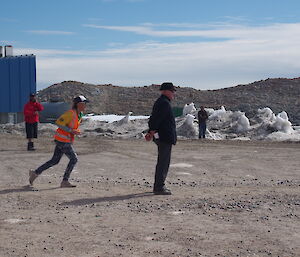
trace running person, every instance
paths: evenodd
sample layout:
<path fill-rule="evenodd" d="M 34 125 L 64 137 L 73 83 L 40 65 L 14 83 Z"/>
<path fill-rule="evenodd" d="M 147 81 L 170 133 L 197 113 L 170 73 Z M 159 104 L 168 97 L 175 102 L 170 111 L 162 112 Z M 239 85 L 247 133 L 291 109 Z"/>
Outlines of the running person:
<path fill-rule="evenodd" d="M 61 187 L 76 187 L 76 185 L 71 184 L 68 180 L 73 169 L 78 160 L 75 152 L 73 146 L 75 135 L 81 134 L 78 128 L 81 122 L 82 116 L 85 109 L 87 100 L 84 96 L 80 95 L 73 99 L 73 104 L 72 109 L 66 112 L 57 119 L 56 124 L 58 128 L 54 137 L 56 145 L 52 159 L 48 161 L 39 167 L 35 170 L 29 170 L 29 181 L 30 185 L 33 185 L 34 180 L 45 170 L 59 163 L 60 160 L 64 154 L 69 158 L 69 162 L 64 174 L 63 179 L 61 183 Z"/>

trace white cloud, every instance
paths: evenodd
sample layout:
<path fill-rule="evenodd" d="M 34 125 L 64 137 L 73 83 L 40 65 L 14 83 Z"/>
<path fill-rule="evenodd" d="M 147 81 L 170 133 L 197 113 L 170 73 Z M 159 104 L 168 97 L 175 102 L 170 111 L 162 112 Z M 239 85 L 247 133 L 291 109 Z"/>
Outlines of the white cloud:
<path fill-rule="evenodd" d="M 210 24 L 206 26 L 206 29 L 190 30 L 154 30 L 152 27 L 155 25 L 149 24 L 141 26 L 109 26 L 90 24 L 86 24 L 82 26 L 93 28 L 120 31 L 124 32 L 128 32 L 155 37 L 191 37 L 216 38 L 240 39 L 259 38 L 263 37 L 264 38 L 278 38 L 278 35 L 274 33 L 276 31 L 283 35 L 288 35 L 292 31 L 296 31 L 296 29 L 300 29 L 300 23 L 295 23 L 293 24 L 274 24 L 265 26 L 255 27 L 245 26 L 241 25 L 223 24 Z M 193 24 L 184 24 L 183 27 L 191 27 Z M 203 25 L 198 25 L 194 24 L 193 26 L 205 26 Z M 180 26 L 175 24 L 172 26 Z"/>
<path fill-rule="evenodd" d="M 233 23 L 240 22 L 247 22 L 251 21 L 247 18 L 243 16 L 224 16 L 220 18 L 225 19 L 228 21 L 235 22 Z"/>
<path fill-rule="evenodd" d="M 74 32 L 64 31 L 60 31 L 44 30 L 27 30 L 29 31 L 25 31 L 25 32 L 33 34 L 44 35 L 71 35 L 75 34 Z"/>
<path fill-rule="evenodd" d="M 171 81 L 180 86 L 190 86 L 201 89 L 213 89 L 237 85 L 271 77 L 299 77 L 300 65 L 300 24 L 275 24 L 261 27 L 236 26 L 215 28 L 202 31 L 205 35 L 229 39 L 210 42 L 205 41 L 197 42 L 173 43 L 163 43 L 155 41 L 149 41 L 102 51 L 88 51 L 20 49 L 20 53 L 29 52 L 37 54 L 37 79 L 39 83 L 55 83 L 67 80 L 75 80 L 92 83 L 110 83 L 118 85 L 132 85 L 139 86 L 166 81 Z"/>
<path fill-rule="evenodd" d="M 0 44 L 7 45 L 13 45 L 17 43 L 16 41 L 5 40 L 1 40 L 0 43 Z"/>

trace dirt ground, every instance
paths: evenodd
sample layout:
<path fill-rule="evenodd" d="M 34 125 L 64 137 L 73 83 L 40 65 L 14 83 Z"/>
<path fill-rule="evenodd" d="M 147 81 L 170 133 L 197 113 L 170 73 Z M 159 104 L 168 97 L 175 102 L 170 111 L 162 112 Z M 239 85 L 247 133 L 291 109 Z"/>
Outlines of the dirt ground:
<path fill-rule="evenodd" d="M 28 153 L 25 149 L 26 142 L 22 136 L 0 134 L 0 257 L 39 257 L 43 256 L 56 257 L 80 257 L 133 256 L 137 257 L 160 256 L 181 256 L 278 256 L 282 257 L 300 256 L 300 143 L 218 141 L 181 141 L 173 148 L 171 166 L 167 180 L 173 196 L 158 196 L 151 194 L 156 158 L 156 145 L 142 140 L 115 140 L 98 137 L 79 138 L 75 143 L 79 161 L 71 176 L 71 182 L 77 184 L 77 188 L 67 189 L 58 188 L 68 160 L 65 156 L 57 166 L 46 171 L 38 177 L 32 189 L 28 185 L 28 169 L 37 167 L 52 156 L 54 145 L 49 137 L 39 138 L 36 144 L 38 151 Z"/>

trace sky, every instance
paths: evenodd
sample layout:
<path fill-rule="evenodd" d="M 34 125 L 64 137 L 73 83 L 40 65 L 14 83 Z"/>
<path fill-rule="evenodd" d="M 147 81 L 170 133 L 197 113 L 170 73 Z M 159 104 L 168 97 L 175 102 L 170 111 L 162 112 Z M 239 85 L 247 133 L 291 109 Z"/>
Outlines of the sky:
<path fill-rule="evenodd" d="M 170 81 L 177 86 L 190 87 L 203 90 L 225 88 L 265 79 L 282 77 L 293 78 L 300 76 L 300 1 L 295 0 L 164 0 L 27 0 L 1 1 L 0 32 L 0 45 L 12 45 L 14 55 L 35 54 L 37 62 L 37 89 L 41 89 L 62 81 L 71 80 L 95 84 L 112 84 L 122 86 L 142 86 Z"/>

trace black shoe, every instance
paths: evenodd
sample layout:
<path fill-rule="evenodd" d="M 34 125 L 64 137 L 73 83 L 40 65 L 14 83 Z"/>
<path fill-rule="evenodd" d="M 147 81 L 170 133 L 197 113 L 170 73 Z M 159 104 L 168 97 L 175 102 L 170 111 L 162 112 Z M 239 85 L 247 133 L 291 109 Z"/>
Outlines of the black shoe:
<path fill-rule="evenodd" d="M 35 150 L 33 142 L 28 142 L 27 150 L 30 151 L 34 151 Z"/>
<path fill-rule="evenodd" d="M 61 183 L 61 187 L 64 188 L 72 188 L 77 186 L 73 184 L 72 184 L 68 181 L 67 180 L 63 180 Z"/>
<path fill-rule="evenodd" d="M 165 188 L 159 189 L 161 190 L 154 189 L 153 192 L 155 195 L 172 195 L 171 190 L 168 189 L 164 187 Z"/>

